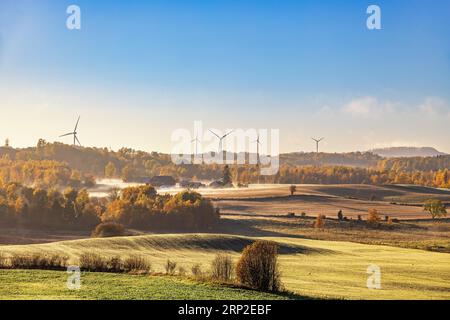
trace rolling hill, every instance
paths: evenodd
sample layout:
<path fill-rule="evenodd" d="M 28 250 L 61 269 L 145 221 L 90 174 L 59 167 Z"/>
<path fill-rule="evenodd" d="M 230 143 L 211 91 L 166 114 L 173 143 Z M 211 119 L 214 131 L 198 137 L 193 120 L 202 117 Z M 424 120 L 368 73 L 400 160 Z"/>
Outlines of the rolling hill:
<path fill-rule="evenodd" d="M 369 151 L 382 157 L 390 158 L 391 157 L 433 157 L 437 156 L 446 155 L 445 153 L 441 152 L 434 148 L 430 147 L 390 147 L 386 148 L 378 148 Z"/>
<path fill-rule="evenodd" d="M 280 264 L 283 281 L 287 289 L 301 296 L 320 298 L 359 299 L 450 299 L 450 255 L 419 250 L 333 241 L 325 241 L 280 237 L 266 239 L 277 241 L 281 247 Z M 0 251 L 4 254 L 16 253 L 53 252 L 69 255 L 72 263 L 76 263 L 79 255 L 83 252 L 96 252 L 105 256 L 138 254 L 148 257 L 152 262 L 155 271 L 162 271 L 165 260 L 170 259 L 177 262 L 188 270 L 195 263 L 200 263 L 205 271 L 217 253 L 229 253 L 236 262 L 243 247 L 257 238 L 210 234 L 173 234 L 171 235 L 151 235 L 102 239 L 88 239 L 58 242 L 46 244 L 11 246 L 1 246 Z M 381 268 L 382 276 L 382 290 L 369 290 L 366 286 L 367 276 L 367 266 L 375 264 Z M 0 298 L 8 292 L 17 292 L 17 285 L 11 279 L 16 271 L 1 271 L 0 278 L 3 288 L 0 292 Z M 37 280 L 30 279 L 25 273 L 18 276 L 21 290 L 25 293 Z M 40 281 L 40 288 L 55 286 L 51 280 Z M 133 296 L 118 292 L 113 298 L 133 298 Z M 98 286 L 102 286 L 106 280 L 98 277 Z M 28 271 L 41 276 L 45 276 L 39 271 Z M 51 298 L 60 298 L 57 293 Z"/>

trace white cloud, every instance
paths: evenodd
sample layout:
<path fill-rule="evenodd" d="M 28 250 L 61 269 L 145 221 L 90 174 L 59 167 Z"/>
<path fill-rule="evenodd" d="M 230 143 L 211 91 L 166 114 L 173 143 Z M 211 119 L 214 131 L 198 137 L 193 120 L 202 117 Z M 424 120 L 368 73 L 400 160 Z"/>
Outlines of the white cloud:
<path fill-rule="evenodd" d="M 445 116 L 450 117 L 450 106 L 448 102 L 448 101 L 439 97 L 427 97 L 424 102 L 420 105 L 419 106 L 419 110 L 428 116 Z"/>
<path fill-rule="evenodd" d="M 365 118 L 375 118 L 387 113 L 393 113 L 396 109 L 398 104 L 389 101 L 381 102 L 376 98 L 371 96 L 367 96 L 352 100 L 343 108 L 343 112 L 350 115 L 354 117 Z"/>

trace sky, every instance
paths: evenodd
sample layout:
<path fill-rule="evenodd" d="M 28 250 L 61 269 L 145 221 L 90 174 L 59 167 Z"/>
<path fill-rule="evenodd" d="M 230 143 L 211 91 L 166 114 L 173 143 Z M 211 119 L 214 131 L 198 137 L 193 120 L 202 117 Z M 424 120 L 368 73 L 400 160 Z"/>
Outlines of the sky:
<path fill-rule="evenodd" d="M 364 151 L 372 148 L 394 146 L 431 146 L 450 154 L 450 1 L 441 0 L 337 1 L 258 1 L 172 0 L 158 1 L 70 0 L 0 0 L 0 142 L 8 137 L 13 147 L 35 146 L 38 139 L 71 143 L 71 137 L 57 137 L 72 130 L 77 118 L 81 116 L 78 137 L 83 145 L 117 148 L 124 146 L 147 151 L 171 152 L 173 148 L 172 133 L 178 129 L 194 130 L 194 121 L 201 121 L 206 136 L 208 127 L 224 133 L 232 129 L 279 129 L 280 152 L 313 151 L 316 146 L 310 137 L 325 137 L 320 150 L 329 152 Z M 381 10 L 381 30 L 369 30 L 366 25 L 368 5 L 377 4 Z M 81 30 L 67 29 L 67 7 L 73 4 L 81 9 Z"/>

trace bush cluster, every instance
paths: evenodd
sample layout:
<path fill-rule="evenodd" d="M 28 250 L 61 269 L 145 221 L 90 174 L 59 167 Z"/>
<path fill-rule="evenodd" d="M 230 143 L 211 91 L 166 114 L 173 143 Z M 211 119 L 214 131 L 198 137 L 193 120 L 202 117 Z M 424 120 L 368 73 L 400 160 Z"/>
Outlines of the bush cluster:
<path fill-rule="evenodd" d="M 83 253 L 79 258 L 79 263 L 80 269 L 84 271 L 95 272 L 117 272 L 115 273 L 129 272 L 150 273 L 152 265 L 147 259 L 141 256 L 133 255 L 127 258 L 123 259 L 118 256 L 109 257 L 104 257 L 96 253 L 89 252 L 91 253 Z"/>
<path fill-rule="evenodd" d="M 67 262 L 69 258 L 66 256 L 56 254 L 36 253 L 34 254 L 14 254 L 8 257 L 4 256 L 0 256 L 0 268 L 5 269 L 31 269 L 54 270 L 63 270 L 67 268 Z"/>
<path fill-rule="evenodd" d="M 280 273 L 278 268 L 277 255 L 278 247 L 276 243 L 268 241 L 257 241 L 245 248 L 240 259 L 237 264 L 236 269 L 236 274 L 239 282 L 242 284 L 261 291 L 271 291 L 276 292 L 281 290 L 282 284 L 281 286 Z"/>

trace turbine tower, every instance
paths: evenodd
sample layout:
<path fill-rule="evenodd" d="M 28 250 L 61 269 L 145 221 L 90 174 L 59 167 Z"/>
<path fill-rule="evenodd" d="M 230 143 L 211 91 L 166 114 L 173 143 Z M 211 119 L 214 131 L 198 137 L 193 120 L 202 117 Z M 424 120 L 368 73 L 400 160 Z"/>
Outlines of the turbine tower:
<path fill-rule="evenodd" d="M 215 133 L 211 130 L 208 130 L 212 133 L 219 139 L 219 144 L 218 153 L 221 153 L 222 151 L 223 143 L 223 139 L 229 135 L 233 132 L 235 131 L 233 130 L 227 133 L 221 137 Z"/>
<path fill-rule="evenodd" d="M 198 152 L 198 144 L 200 141 L 198 138 L 198 132 L 195 138 L 196 139 L 191 140 L 191 143 L 194 143 L 195 141 L 195 157 L 197 156 Z"/>
<path fill-rule="evenodd" d="M 325 138 L 323 137 L 319 139 L 312 138 L 312 141 L 313 139 L 316 143 L 316 153 L 319 153 L 319 143 Z"/>
<path fill-rule="evenodd" d="M 73 132 L 70 132 L 66 134 L 60 136 L 58 137 L 70 136 L 68 135 L 73 135 L 73 145 L 76 145 L 77 141 L 80 146 L 81 146 L 81 144 L 77 137 L 77 128 L 79 123 L 80 117 L 81 116 L 79 116 L 74 129 Z"/>
<path fill-rule="evenodd" d="M 260 160 L 259 156 L 259 152 L 260 138 L 259 134 L 258 133 L 257 140 L 253 141 L 253 143 L 256 143 L 257 149 L 257 165 L 259 165 L 259 160 Z"/>

